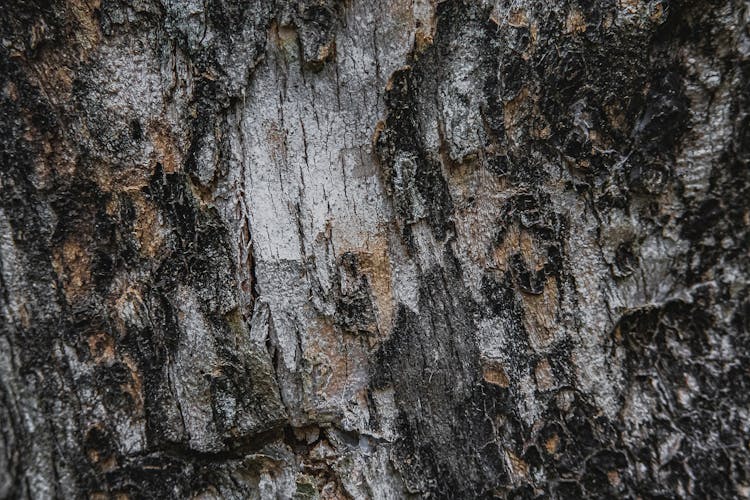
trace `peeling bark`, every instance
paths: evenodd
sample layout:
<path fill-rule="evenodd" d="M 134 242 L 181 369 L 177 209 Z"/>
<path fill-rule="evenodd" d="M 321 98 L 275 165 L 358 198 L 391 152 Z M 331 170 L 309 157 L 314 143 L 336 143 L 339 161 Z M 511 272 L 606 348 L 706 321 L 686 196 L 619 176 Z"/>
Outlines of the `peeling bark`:
<path fill-rule="evenodd" d="M 750 497 L 750 336 L 749 236 L 750 218 L 750 4 L 743 0 L 571 1 L 351 0 L 163 1 L 76 0 L 45 2 L 9 0 L 0 15 L 0 498 L 415 498 Z"/>

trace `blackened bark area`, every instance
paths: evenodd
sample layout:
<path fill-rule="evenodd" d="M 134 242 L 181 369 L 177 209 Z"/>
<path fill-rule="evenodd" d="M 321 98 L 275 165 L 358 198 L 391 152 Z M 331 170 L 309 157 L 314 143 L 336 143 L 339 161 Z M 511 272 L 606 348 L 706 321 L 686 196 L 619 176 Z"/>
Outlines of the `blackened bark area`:
<path fill-rule="evenodd" d="M 740 1 L 408 2 L 377 11 L 371 46 L 342 36 L 362 1 L 213 1 L 178 7 L 168 2 L 9 1 L 0 17 L 0 498 L 291 497 L 573 498 L 613 496 L 727 498 L 750 495 L 750 289 L 748 283 L 750 236 L 750 6 Z M 295 286 L 331 258 L 330 283 L 309 291 L 320 335 L 335 339 L 318 353 L 298 330 L 292 343 L 280 341 L 300 304 L 283 301 L 286 290 L 258 289 L 253 217 L 239 201 L 267 169 L 280 179 L 301 165 L 254 165 L 241 121 L 257 70 L 272 61 L 314 88 L 332 75 L 339 81 L 339 58 L 370 58 L 377 73 L 389 50 L 387 28 L 408 30 L 414 42 L 400 68 L 382 76 L 382 123 L 372 123 L 372 143 L 328 152 L 328 137 L 315 146 L 333 159 L 359 155 L 359 171 L 372 166 L 387 217 L 385 267 L 356 248 L 319 251 L 315 256 L 264 263 Z M 324 412 L 314 405 L 342 388 L 312 385 L 350 369 L 358 374 L 364 410 L 342 398 Z M 283 116 L 266 141 L 287 150 L 287 130 L 305 126 L 301 116 Z M 297 206 L 302 247 L 329 244 L 325 236 L 305 243 L 304 232 L 314 216 Z M 325 360 L 349 348 L 364 355 L 340 366 Z M 340 114 L 340 95 L 329 95 L 318 108 Z M 261 101 L 289 91 L 284 81 L 275 83 Z M 342 73 L 340 94 L 350 91 L 351 76 Z M 380 331 L 379 318 L 389 317 L 388 331 Z"/>

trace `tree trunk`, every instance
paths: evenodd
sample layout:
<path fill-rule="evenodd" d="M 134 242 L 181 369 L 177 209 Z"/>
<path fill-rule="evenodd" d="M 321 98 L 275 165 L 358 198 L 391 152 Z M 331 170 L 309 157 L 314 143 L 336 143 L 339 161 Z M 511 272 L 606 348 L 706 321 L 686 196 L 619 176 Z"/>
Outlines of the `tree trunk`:
<path fill-rule="evenodd" d="M 0 498 L 412 498 L 750 497 L 750 255 L 750 4 L 745 0 L 562 0 L 443 0 L 138 0 L 6 1 L 0 19 Z"/>

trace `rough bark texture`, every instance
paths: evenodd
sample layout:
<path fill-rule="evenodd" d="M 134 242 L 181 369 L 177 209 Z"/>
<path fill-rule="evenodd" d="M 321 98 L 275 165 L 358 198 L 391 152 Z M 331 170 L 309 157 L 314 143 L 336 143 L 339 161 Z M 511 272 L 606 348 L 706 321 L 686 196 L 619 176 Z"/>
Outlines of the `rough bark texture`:
<path fill-rule="evenodd" d="M 0 19 L 0 498 L 428 498 L 750 497 L 750 289 L 748 285 L 750 206 L 750 4 L 744 0 L 465 0 L 188 0 L 4 0 Z"/>

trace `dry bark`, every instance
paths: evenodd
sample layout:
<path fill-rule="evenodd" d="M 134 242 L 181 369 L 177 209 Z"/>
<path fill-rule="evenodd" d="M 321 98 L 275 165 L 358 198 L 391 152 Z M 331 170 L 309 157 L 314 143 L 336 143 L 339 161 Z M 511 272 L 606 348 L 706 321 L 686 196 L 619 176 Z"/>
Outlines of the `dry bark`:
<path fill-rule="evenodd" d="M 750 300 L 748 283 L 750 207 L 750 4 L 745 0 L 513 0 L 253 0 L 5 0 L 0 22 L 0 498 L 414 498 L 750 497 Z"/>

